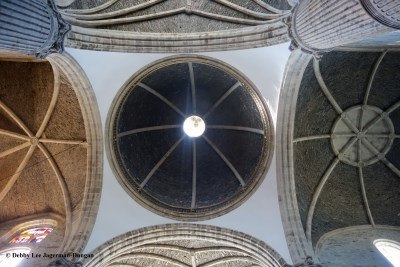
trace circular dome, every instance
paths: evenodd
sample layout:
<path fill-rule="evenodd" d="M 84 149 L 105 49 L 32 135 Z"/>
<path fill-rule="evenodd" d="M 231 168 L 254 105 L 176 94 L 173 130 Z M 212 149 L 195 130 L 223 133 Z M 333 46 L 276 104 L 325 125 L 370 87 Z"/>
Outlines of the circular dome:
<path fill-rule="evenodd" d="M 114 100 L 108 119 L 108 153 L 115 174 L 120 183 L 129 194 L 143 206 L 161 215 L 180 220 L 203 220 L 222 215 L 240 205 L 261 184 L 272 154 L 273 134 L 272 121 L 266 106 L 254 85 L 235 69 L 220 62 L 206 57 L 192 56 L 180 56 L 160 60 L 144 68 L 133 76 L 122 88 Z"/>

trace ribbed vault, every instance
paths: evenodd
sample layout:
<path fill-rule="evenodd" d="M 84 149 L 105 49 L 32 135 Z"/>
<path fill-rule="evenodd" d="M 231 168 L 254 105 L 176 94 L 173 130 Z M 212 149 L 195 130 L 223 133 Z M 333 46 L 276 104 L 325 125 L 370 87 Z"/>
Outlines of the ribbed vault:
<path fill-rule="evenodd" d="M 94 257 L 85 261 L 85 266 L 126 266 L 145 267 L 149 266 L 156 267 L 160 266 L 197 267 L 223 266 L 232 267 L 259 266 L 267 267 L 284 266 L 285 262 L 276 252 L 261 241 L 242 233 L 227 229 L 204 225 L 188 224 L 171 224 L 144 228 L 124 234 L 113 239 L 102 245 L 92 252 Z"/>
<path fill-rule="evenodd" d="M 296 110 L 294 145 L 295 169 L 300 210 L 308 239 L 315 243 L 322 234 L 334 229 L 354 225 L 388 225 L 399 226 L 400 222 L 396 212 L 389 207 L 396 206 L 400 201 L 396 188 L 400 185 L 399 159 L 396 155 L 399 145 L 399 119 L 400 95 L 396 85 L 400 80 L 397 71 L 398 53 L 353 53 L 337 52 L 325 56 L 321 61 L 313 60 L 306 70 L 300 90 Z M 317 162 L 314 167 L 307 166 L 302 162 Z M 346 74 L 352 72 L 352 77 Z M 333 197 L 335 202 L 330 202 Z"/>
<path fill-rule="evenodd" d="M 62 252 L 69 250 L 81 251 L 87 240 L 82 240 L 82 234 L 86 236 L 90 233 L 95 214 L 87 214 L 91 210 L 97 210 L 98 198 L 94 190 L 98 190 L 98 185 L 101 181 L 100 172 L 97 168 L 99 163 L 93 151 L 99 144 L 96 127 L 87 131 L 88 119 L 95 123 L 97 113 L 87 112 L 86 108 L 82 108 L 82 102 L 90 100 L 84 91 L 84 84 L 78 82 L 79 76 L 71 76 L 71 71 L 80 72 L 75 63 L 67 56 L 55 56 L 47 61 L 40 61 L 22 56 L 13 61 L 11 53 L 8 58 L 0 59 L 0 164 L 1 171 L 0 176 L 0 222 L 14 228 L 10 223 L 17 220 L 20 224 L 25 217 L 27 221 L 36 216 L 42 216 L 44 222 L 48 219 L 56 218 L 53 232 L 49 234 L 59 239 L 50 238 L 52 246 L 49 247 L 45 240 L 40 244 L 48 248 L 48 253 Z M 4 248 L 10 246 L 9 239 L 4 236 L 0 247 Z M 24 263 L 32 266 L 45 264 L 38 259 L 34 262 Z M 82 92 L 75 91 L 77 83 L 80 84 Z M 40 247 L 33 246 L 33 252 L 40 251 Z M 80 237 L 78 243 L 75 236 L 80 230 Z M 87 206 L 88 196 L 92 204 Z M 41 226 L 39 220 L 37 227 Z"/>
<path fill-rule="evenodd" d="M 359 236 L 356 232 L 360 229 L 366 233 L 370 230 L 376 238 L 382 233 L 391 230 L 395 239 L 400 223 L 397 208 L 400 202 L 398 191 L 400 184 L 400 163 L 398 155 L 400 146 L 400 92 L 397 87 L 400 81 L 399 71 L 399 55 L 397 51 L 378 50 L 365 52 L 336 51 L 325 54 L 320 60 L 297 54 L 293 54 L 293 59 L 300 63 L 287 66 L 287 76 L 281 96 L 280 110 L 283 124 L 278 125 L 282 142 L 278 150 L 278 163 L 282 170 L 278 177 L 285 230 L 294 262 L 299 262 L 307 256 L 314 256 L 314 250 L 317 245 L 324 250 L 318 250 L 322 266 L 337 266 L 337 261 L 325 256 L 332 252 L 335 257 L 352 254 L 360 256 L 362 252 L 358 247 L 373 248 L 373 240 Z M 352 265 L 356 263 L 355 258 L 344 256 L 340 263 Z M 383 257 L 374 248 L 371 255 L 366 256 L 370 259 Z M 382 261 L 378 260 L 370 266 L 381 266 Z"/>
<path fill-rule="evenodd" d="M 88 1 L 76 0 L 68 7 L 63 6 L 61 11 L 65 19 L 73 25 L 72 30 L 68 37 L 67 45 L 72 47 L 106 51 L 137 52 L 186 52 L 239 49 L 277 44 L 287 40 L 286 29 L 281 19 L 288 14 L 290 6 L 286 1 L 264 0 L 255 0 L 249 1 L 233 0 L 170 0 L 166 1 L 154 0 L 149 1 L 145 0 L 134 1 L 130 0 Z"/>

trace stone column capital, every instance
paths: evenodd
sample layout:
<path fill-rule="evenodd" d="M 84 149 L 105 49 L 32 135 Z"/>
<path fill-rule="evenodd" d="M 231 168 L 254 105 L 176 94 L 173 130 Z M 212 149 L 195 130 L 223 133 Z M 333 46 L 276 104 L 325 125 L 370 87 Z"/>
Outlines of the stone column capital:
<path fill-rule="evenodd" d="M 31 0 L 25 4 L 22 4 L 17 1 L 0 1 L 0 8 L 1 12 L 0 17 L 2 18 L 0 34 L 0 49 L 20 52 L 28 55 L 32 55 L 42 59 L 52 53 L 62 53 L 64 49 L 64 40 L 67 33 L 70 29 L 70 25 L 65 22 L 58 11 L 56 6 L 52 0 Z"/>
<path fill-rule="evenodd" d="M 38 51 L 35 56 L 42 59 L 52 53 L 62 53 L 64 50 L 64 40 L 68 31 L 70 31 L 71 27 L 62 17 L 53 1 L 54 0 L 43 0 L 47 1 L 48 11 L 50 18 L 50 22 L 51 30 L 46 41 Z"/>
<path fill-rule="evenodd" d="M 288 31 L 287 32 L 289 37 L 291 41 L 289 48 L 292 51 L 299 49 L 303 52 L 305 53 L 314 55 L 317 59 L 321 58 L 323 53 L 325 53 L 330 51 L 333 49 L 322 49 L 314 48 L 305 44 L 302 40 L 297 32 L 296 27 L 296 19 L 295 19 L 300 8 L 300 4 L 301 3 L 297 2 L 292 9 L 290 15 L 285 17 L 282 19 L 283 23 L 287 26 Z"/>

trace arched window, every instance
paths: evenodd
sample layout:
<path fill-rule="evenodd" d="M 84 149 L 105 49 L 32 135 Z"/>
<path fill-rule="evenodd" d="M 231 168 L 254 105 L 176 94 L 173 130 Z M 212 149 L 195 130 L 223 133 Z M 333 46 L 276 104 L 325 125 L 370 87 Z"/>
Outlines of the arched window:
<path fill-rule="evenodd" d="M 51 233 L 53 229 L 51 228 L 35 228 L 24 231 L 17 236 L 16 236 L 8 243 L 38 243 L 45 239 L 49 233 Z"/>
<path fill-rule="evenodd" d="M 27 254 L 29 253 L 31 249 L 30 248 L 22 247 L 17 247 L 5 250 L 4 250 L 0 252 L 0 267 L 15 267 L 22 261 L 27 258 Z"/>
<path fill-rule="evenodd" d="M 374 244 L 379 251 L 383 254 L 390 263 L 394 265 L 394 267 L 400 267 L 400 244 L 394 241 L 390 240 L 379 239 L 381 240 L 376 240 L 375 239 Z"/>

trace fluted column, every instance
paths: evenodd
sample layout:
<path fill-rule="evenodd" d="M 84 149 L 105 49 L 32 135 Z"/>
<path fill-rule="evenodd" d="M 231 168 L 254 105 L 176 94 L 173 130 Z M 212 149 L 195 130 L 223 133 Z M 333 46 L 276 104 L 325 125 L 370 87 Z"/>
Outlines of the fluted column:
<path fill-rule="evenodd" d="M 399 0 L 302 0 L 292 11 L 292 15 L 286 21 L 289 27 L 289 34 L 292 40 L 291 49 L 299 48 L 306 52 L 317 54 L 325 52 L 339 46 L 360 41 L 366 38 L 394 31 L 400 28 L 400 11 Z"/>
<path fill-rule="evenodd" d="M 62 53 L 64 38 L 70 27 L 62 18 L 58 12 L 52 0 L 0 0 L 0 49 L 16 51 L 35 56 L 39 58 L 44 58 L 51 53 Z"/>

